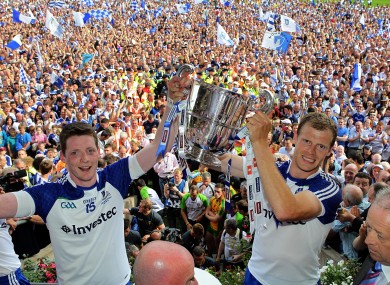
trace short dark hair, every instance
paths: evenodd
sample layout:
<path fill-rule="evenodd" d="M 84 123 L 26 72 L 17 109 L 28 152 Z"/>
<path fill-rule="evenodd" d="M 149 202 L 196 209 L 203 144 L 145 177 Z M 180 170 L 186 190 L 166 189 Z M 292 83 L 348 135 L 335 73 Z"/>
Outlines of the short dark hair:
<path fill-rule="evenodd" d="M 225 188 L 224 184 L 220 183 L 215 184 L 215 187 L 213 188 L 219 188 L 223 190 L 225 189 Z"/>
<path fill-rule="evenodd" d="M 125 229 L 130 228 L 130 220 L 128 219 L 124 219 L 124 230 L 127 230 Z"/>
<path fill-rule="evenodd" d="M 236 203 L 236 207 L 240 210 L 244 211 L 245 213 L 248 212 L 248 202 L 245 200 L 243 199 L 241 200 Z"/>
<path fill-rule="evenodd" d="M 192 252 L 194 256 L 199 257 L 203 255 L 204 253 L 205 255 L 205 249 L 201 246 L 195 246 Z"/>
<path fill-rule="evenodd" d="M 195 223 L 192 228 L 193 233 L 199 237 L 202 237 L 204 234 L 204 229 L 203 225 L 199 223 Z"/>
<path fill-rule="evenodd" d="M 138 179 L 135 183 L 136 186 L 142 187 L 146 186 L 146 184 L 144 180 L 142 179 Z"/>
<path fill-rule="evenodd" d="M 298 127 L 297 133 L 299 137 L 303 127 L 307 124 L 309 125 L 313 128 L 320 131 L 329 130 L 332 132 L 332 138 L 330 146 L 332 147 L 334 145 L 337 135 L 337 127 L 334 121 L 323 113 L 309 113 L 302 117 L 302 118 Z"/>
<path fill-rule="evenodd" d="M 353 181 L 354 183 L 356 178 L 360 178 L 367 179 L 369 181 L 369 185 L 373 184 L 372 183 L 372 180 L 369 174 L 367 173 L 362 172 L 358 172 L 358 174 L 357 172 L 353 179 Z"/>
<path fill-rule="evenodd" d="M 45 174 L 49 173 L 53 168 L 53 162 L 49 159 L 46 159 L 42 160 L 39 166 L 39 172 L 44 175 Z"/>
<path fill-rule="evenodd" d="M 67 141 L 70 137 L 77 136 L 81 136 L 85 135 L 93 137 L 95 144 L 96 148 L 98 148 L 98 140 L 96 132 L 90 124 L 82 122 L 73 122 L 75 123 L 68 124 L 63 127 L 59 137 L 60 141 L 61 151 L 65 157 L 67 146 Z"/>

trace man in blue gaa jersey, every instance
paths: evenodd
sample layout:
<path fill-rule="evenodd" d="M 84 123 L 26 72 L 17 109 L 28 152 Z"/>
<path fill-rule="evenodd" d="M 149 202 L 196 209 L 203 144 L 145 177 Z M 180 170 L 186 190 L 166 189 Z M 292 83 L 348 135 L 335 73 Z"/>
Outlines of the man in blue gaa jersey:
<path fill-rule="evenodd" d="M 162 135 L 164 123 L 160 124 L 155 141 L 133 156 L 123 159 L 101 170 L 97 171 L 99 152 L 97 135 L 91 125 L 80 122 L 65 125 L 60 135 L 61 153 L 61 160 L 66 163 L 68 174 L 56 182 L 33 187 L 22 191 L 0 195 L 0 218 L 19 217 L 37 214 L 43 218 L 49 230 L 57 267 L 58 284 L 80 285 L 84 284 L 119 285 L 130 284 L 130 269 L 126 254 L 123 236 L 123 199 L 132 180 L 138 178 L 153 166 L 158 158 L 156 154 Z M 175 77 L 169 83 L 169 96 L 171 104 L 182 99 L 185 88 L 191 84 L 188 75 L 181 78 Z M 171 147 L 178 128 L 177 120 L 172 123 L 167 149 Z M 171 105 L 162 120 L 167 118 Z"/>
<path fill-rule="evenodd" d="M 271 129 L 271 122 L 267 116 L 260 112 L 248 119 L 247 125 L 253 152 L 253 161 L 245 158 L 232 156 L 232 175 L 247 178 L 249 203 L 255 206 L 249 216 L 253 218 L 251 226 L 255 231 L 253 248 L 246 275 L 245 284 L 256 285 L 262 284 L 267 285 L 313 285 L 319 281 L 319 271 L 318 254 L 335 218 L 337 208 L 341 200 L 340 189 L 333 179 L 321 170 L 321 166 L 326 157 L 330 155 L 337 135 L 337 128 L 334 122 L 325 115 L 318 113 L 311 113 L 302 118 L 298 130 L 298 135 L 294 153 L 291 160 L 280 164 L 276 164 L 273 156 L 269 150 L 268 135 Z M 227 154 L 220 158 L 224 171 L 231 155 Z M 251 156 L 247 148 L 247 158 Z"/>

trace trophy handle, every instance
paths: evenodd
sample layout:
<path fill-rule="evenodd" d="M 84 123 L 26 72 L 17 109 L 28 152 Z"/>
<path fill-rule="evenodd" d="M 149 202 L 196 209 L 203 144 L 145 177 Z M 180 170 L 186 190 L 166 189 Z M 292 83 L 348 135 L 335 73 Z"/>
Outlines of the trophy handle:
<path fill-rule="evenodd" d="M 259 93 L 259 97 L 265 97 L 265 103 L 262 107 L 257 110 L 259 110 L 266 114 L 269 114 L 274 108 L 274 96 L 269 90 L 265 89 L 261 89 Z"/>

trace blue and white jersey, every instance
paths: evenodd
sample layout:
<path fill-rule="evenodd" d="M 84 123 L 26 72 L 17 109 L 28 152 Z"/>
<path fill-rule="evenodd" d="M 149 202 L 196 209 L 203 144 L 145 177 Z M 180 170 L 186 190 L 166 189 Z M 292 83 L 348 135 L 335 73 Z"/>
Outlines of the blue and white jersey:
<path fill-rule="evenodd" d="M 253 276 L 261 283 L 265 285 L 299 285 L 311 285 L 316 284 L 320 277 L 319 272 L 319 260 L 318 255 L 335 218 L 337 209 L 341 201 L 341 192 L 339 187 L 333 179 L 328 175 L 324 171 L 320 170 L 306 179 L 296 179 L 289 174 L 291 161 L 289 161 L 278 165 L 278 169 L 284 178 L 292 193 L 296 194 L 307 189 L 316 195 L 322 204 L 322 212 L 318 217 L 310 220 L 290 222 L 281 222 L 277 220 L 271 207 L 265 197 L 263 198 L 265 202 L 262 206 L 262 212 L 266 221 L 264 226 L 256 230 L 251 258 L 249 262 L 248 267 Z M 244 158 L 244 167 L 243 172 L 247 175 L 246 170 Z"/>
<path fill-rule="evenodd" d="M 97 181 L 95 185 L 88 188 L 76 186 L 68 174 L 56 182 L 37 186 L 15 193 L 18 203 L 17 216 L 27 216 L 35 213 L 41 216 L 46 223 L 49 230 L 55 258 L 57 266 L 58 284 L 80 285 L 84 284 L 119 285 L 127 284 L 130 278 L 130 269 L 126 254 L 123 236 L 123 199 L 127 193 L 128 187 L 133 179 L 138 178 L 143 173 L 135 157 L 133 156 L 122 160 L 97 172 Z"/>

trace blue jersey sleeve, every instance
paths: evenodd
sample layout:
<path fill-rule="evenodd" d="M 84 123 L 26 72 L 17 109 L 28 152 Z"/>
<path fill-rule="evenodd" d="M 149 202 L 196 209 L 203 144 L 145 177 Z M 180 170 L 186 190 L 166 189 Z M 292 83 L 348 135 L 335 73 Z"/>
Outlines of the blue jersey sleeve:
<path fill-rule="evenodd" d="M 130 176 L 129 165 L 128 158 L 124 158 L 115 163 L 108 166 L 99 172 L 99 184 L 101 185 L 100 189 L 107 182 L 114 186 L 121 194 L 124 199 L 127 195 L 128 189 L 132 180 Z"/>

